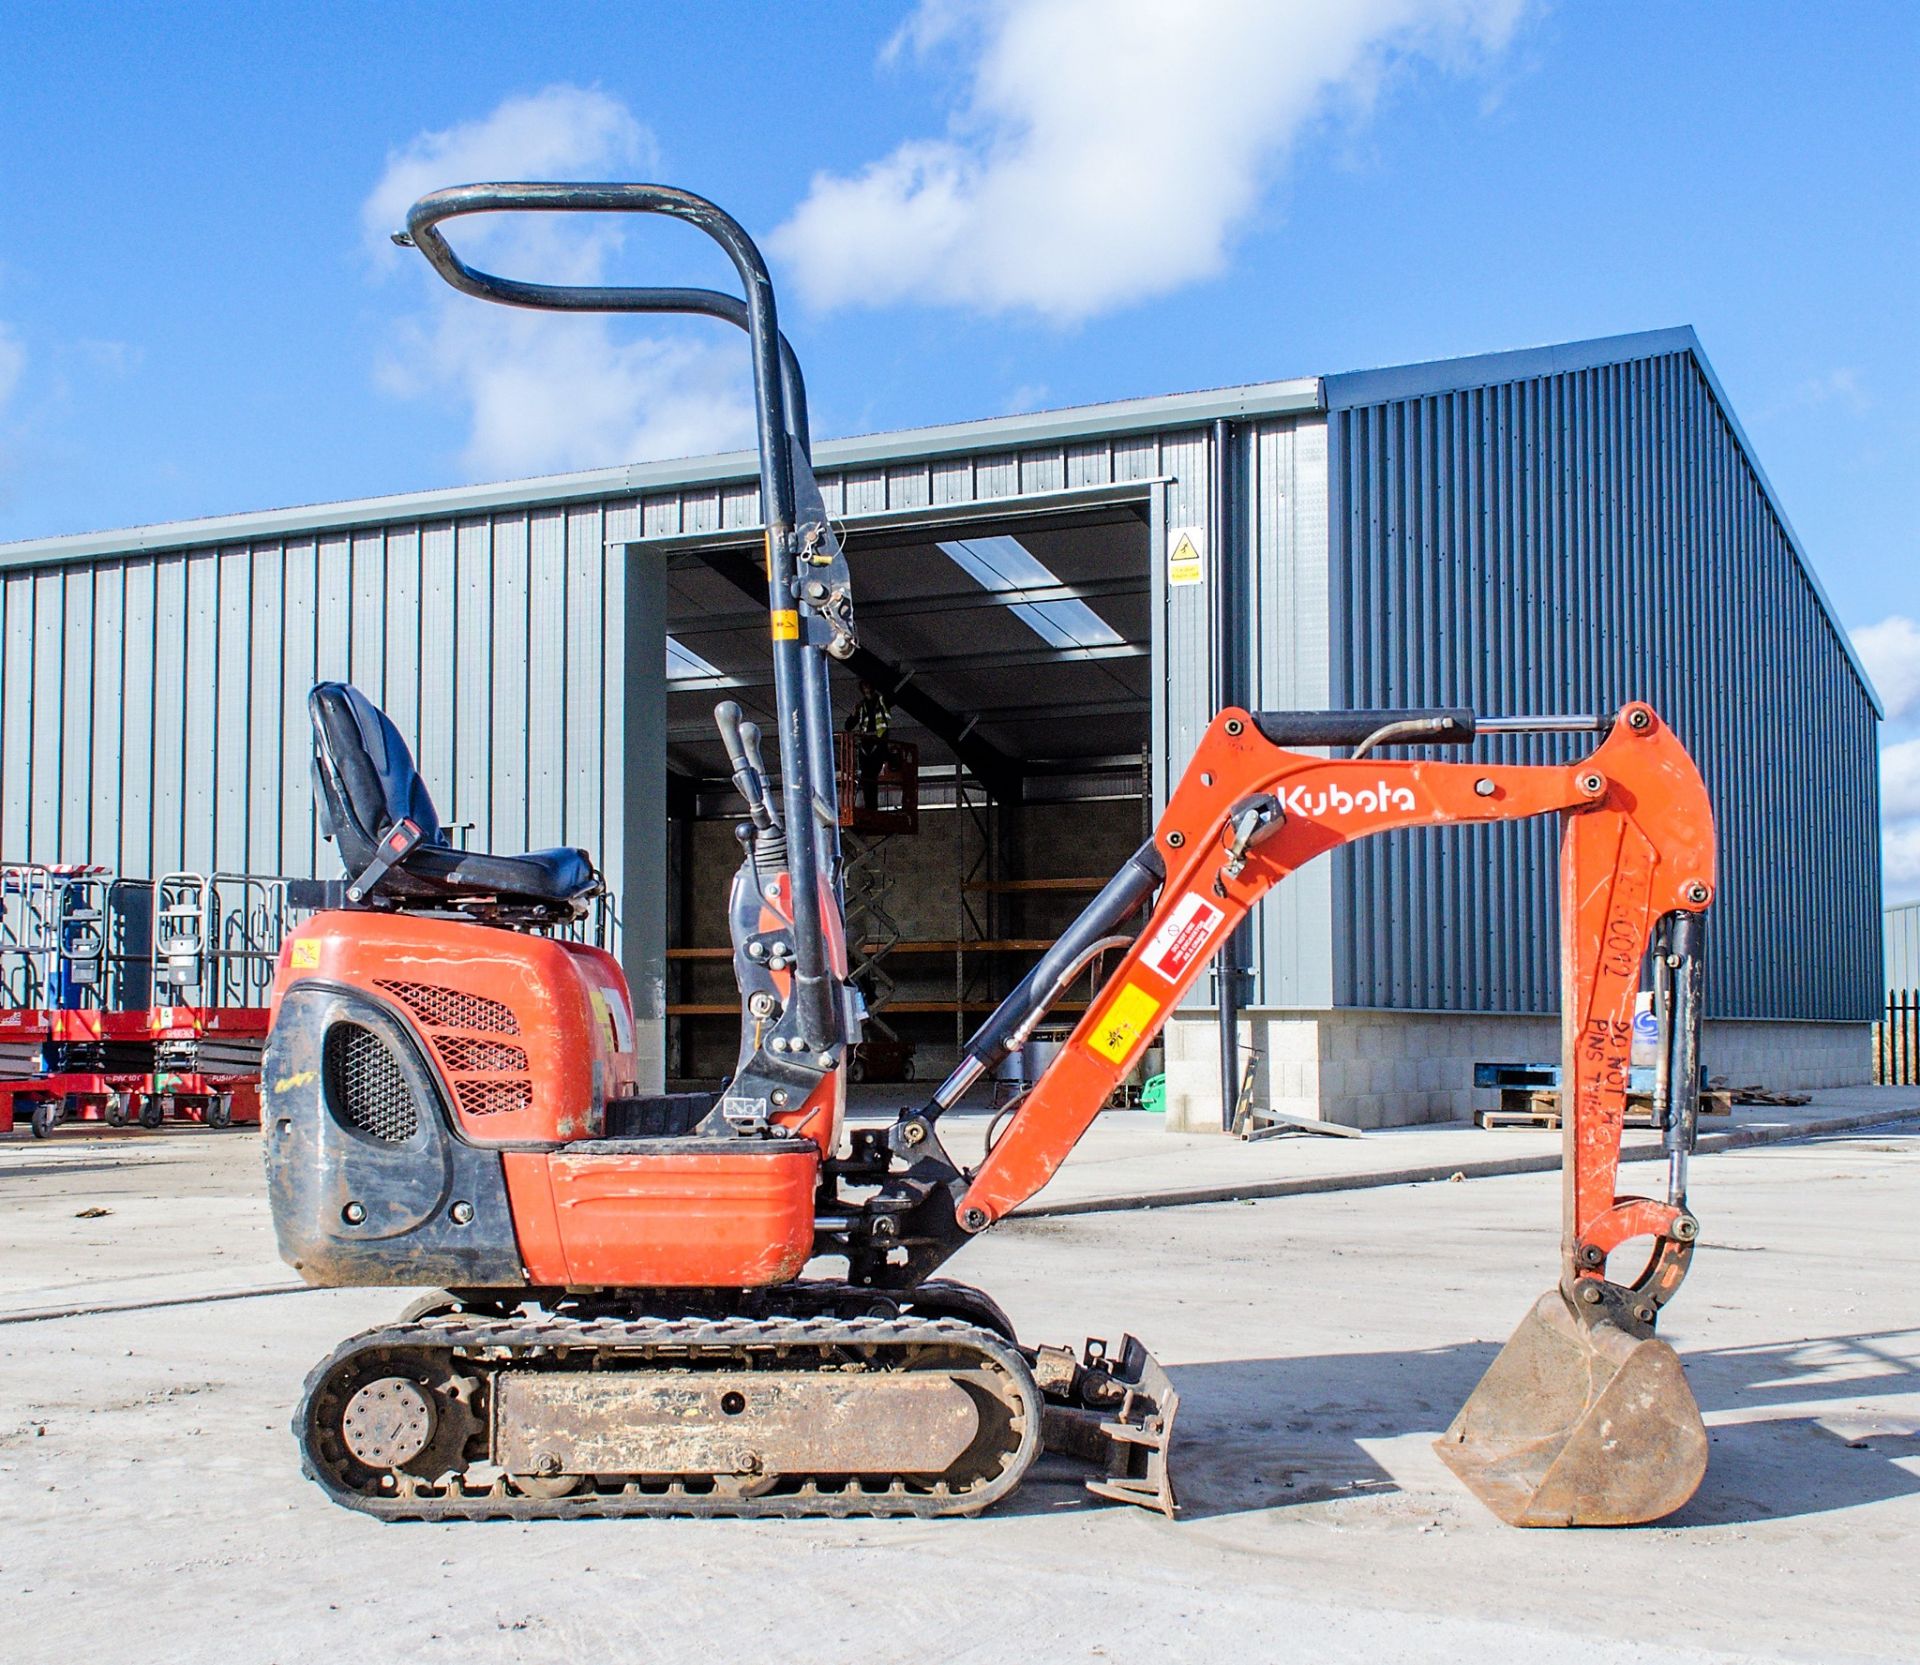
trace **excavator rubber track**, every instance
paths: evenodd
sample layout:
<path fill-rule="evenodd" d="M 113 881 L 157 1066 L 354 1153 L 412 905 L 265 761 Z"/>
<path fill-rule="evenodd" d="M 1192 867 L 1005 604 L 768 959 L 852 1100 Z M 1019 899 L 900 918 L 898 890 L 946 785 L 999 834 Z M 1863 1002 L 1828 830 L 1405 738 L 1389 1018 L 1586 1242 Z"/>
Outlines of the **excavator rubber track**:
<path fill-rule="evenodd" d="M 310 1373 L 294 1424 L 308 1474 L 340 1505 L 388 1520 L 734 1517 L 965 1516 L 983 1511 L 1014 1488 L 1041 1449 L 1044 1399 L 1023 1356 L 1002 1336 L 950 1318 L 579 1318 L 541 1314 L 494 1317 L 459 1311 L 381 1327 L 348 1340 Z"/>

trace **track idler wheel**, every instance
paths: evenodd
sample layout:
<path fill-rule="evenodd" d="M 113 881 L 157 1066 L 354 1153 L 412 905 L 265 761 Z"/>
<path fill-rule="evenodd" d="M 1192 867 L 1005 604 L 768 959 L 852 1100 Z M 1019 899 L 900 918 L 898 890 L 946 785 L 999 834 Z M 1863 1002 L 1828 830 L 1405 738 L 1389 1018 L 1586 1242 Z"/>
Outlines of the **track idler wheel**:
<path fill-rule="evenodd" d="M 1638 1292 L 1591 1278 L 1578 1280 L 1578 1304 L 1557 1288 L 1544 1295 L 1515 1331 L 1435 1448 L 1454 1473 L 1501 1519 L 1516 1526 L 1590 1526 L 1638 1524 L 1661 1519 L 1686 1504 L 1705 1475 L 1709 1441 L 1678 1355 L 1636 1313 L 1651 1310 Z"/>
<path fill-rule="evenodd" d="M 451 1372 L 439 1357 L 406 1349 L 383 1349 L 360 1357 L 316 1386 L 296 1416 L 296 1433 L 313 1443 L 314 1453 L 352 1477 L 354 1484 L 376 1493 L 394 1494 L 405 1490 L 404 1475 L 431 1481 L 462 1465 L 471 1449 L 484 1435 L 484 1427 L 472 1408 L 477 1383 Z"/>

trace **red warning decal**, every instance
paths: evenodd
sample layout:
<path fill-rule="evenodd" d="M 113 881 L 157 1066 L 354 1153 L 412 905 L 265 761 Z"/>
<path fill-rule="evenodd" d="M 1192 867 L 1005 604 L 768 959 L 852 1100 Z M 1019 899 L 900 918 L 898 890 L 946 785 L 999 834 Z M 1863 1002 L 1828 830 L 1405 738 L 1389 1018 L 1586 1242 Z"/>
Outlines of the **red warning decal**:
<path fill-rule="evenodd" d="M 1198 957 L 1224 918 L 1224 911 L 1196 893 L 1182 898 L 1168 919 L 1149 939 L 1141 963 L 1172 982 Z"/>

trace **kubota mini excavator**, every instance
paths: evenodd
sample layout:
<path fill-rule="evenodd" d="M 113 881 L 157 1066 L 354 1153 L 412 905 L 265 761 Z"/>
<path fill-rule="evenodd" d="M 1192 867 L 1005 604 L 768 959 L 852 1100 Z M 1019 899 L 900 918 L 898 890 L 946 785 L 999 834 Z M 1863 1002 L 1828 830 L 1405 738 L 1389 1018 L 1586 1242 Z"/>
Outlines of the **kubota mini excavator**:
<path fill-rule="evenodd" d="M 990 1297 L 934 1275 L 954 1253 L 1042 1188 L 1239 921 L 1269 888 L 1332 846 L 1391 829 L 1562 816 L 1564 1227 L 1559 1281 L 1525 1319 L 1438 1445 L 1453 1470 L 1502 1518 L 1524 1525 L 1629 1523 L 1665 1516 L 1695 1491 L 1707 1441 L 1677 1357 L 1653 1329 L 1686 1272 L 1697 1233 L 1685 1181 L 1697 1112 L 1702 922 L 1715 883 L 1712 817 L 1700 777 L 1677 738 L 1643 702 L 1601 718 L 1477 718 L 1465 711 L 1219 712 L 1207 730 L 1151 835 L 980 1028 L 929 1101 L 877 1130 L 844 1126 L 845 1067 L 863 1020 L 843 942 L 828 666 L 854 644 L 849 567 L 812 478 L 802 377 L 779 331 L 768 271 L 740 225 L 700 197 L 651 185 L 492 184 L 438 191 L 413 206 L 404 235 L 456 289 L 523 308 L 708 314 L 751 338 L 778 730 L 778 791 L 736 706 L 716 714 L 748 816 L 729 908 L 742 1026 L 737 1068 L 718 1097 L 641 1092 L 630 994 L 615 959 L 548 931 L 580 915 L 600 883 L 581 850 L 500 856 L 453 850 L 394 726 L 353 688 L 324 683 L 311 694 L 316 794 L 349 873 L 342 907 L 313 916 L 284 945 L 266 1063 L 266 1167 L 281 1253 L 313 1284 L 431 1286 L 402 1318 L 347 1341 L 312 1371 L 294 1425 L 309 1474 L 340 1504 L 386 1518 L 977 1513 L 1010 1492 L 1044 1444 L 1094 1461 L 1098 1494 L 1173 1510 L 1166 1458 L 1176 1394 L 1142 1347 L 1024 1348 Z M 487 274 L 461 261 L 438 228 L 452 217 L 502 211 L 650 213 L 690 222 L 718 241 L 742 277 L 744 300 L 700 289 L 554 287 Z M 977 1166 L 963 1169 L 942 1146 L 941 1115 L 1024 1040 L 1080 969 L 1100 951 L 1119 956 L 1098 997 Z M 1616 1191 L 1633 1006 L 1649 952 L 1663 1033 L 1656 1089 L 1670 1155 L 1664 1199 Z M 1465 747 L 1485 732 L 1583 729 L 1602 737 L 1583 760 L 1547 767 L 1373 757 L 1379 747 Z M 1615 1276 L 1615 1253 L 1637 1238 L 1652 1245 L 1644 1271 Z"/>

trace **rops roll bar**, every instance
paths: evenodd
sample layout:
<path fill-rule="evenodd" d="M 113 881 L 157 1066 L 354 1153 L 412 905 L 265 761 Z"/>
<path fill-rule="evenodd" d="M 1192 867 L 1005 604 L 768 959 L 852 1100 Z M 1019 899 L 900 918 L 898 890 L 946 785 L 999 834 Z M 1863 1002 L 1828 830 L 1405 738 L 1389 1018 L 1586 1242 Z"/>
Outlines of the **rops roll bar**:
<path fill-rule="evenodd" d="M 816 795 L 831 783 L 813 779 L 824 746 L 810 744 L 808 716 L 825 702 L 808 696 L 809 681 L 826 673 L 808 662 L 822 651 L 782 624 L 795 616 L 796 490 L 787 436 L 809 456 L 803 379 L 790 348 L 779 333 L 772 282 L 763 257 L 743 227 L 715 204 L 684 190 L 649 184 L 553 183 L 484 183 L 446 188 L 423 197 L 408 211 L 406 231 L 395 240 L 416 247 L 450 286 L 476 298 L 534 310 L 615 313 L 679 313 L 712 316 L 746 330 L 751 343 L 762 498 L 766 522 L 770 613 L 785 820 L 790 829 L 812 828 Z M 707 289 L 540 284 L 487 273 L 463 262 L 438 229 L 442 222 L 465 215 L 498 212 L 600 212 L 656 214 L 697 226 L 723 248 L 741 278 L 745 300 Z M 794 836 L 787 842 L 795 941 L 794 997 L 789 1010 L 813 1050 L 833 1046 L 844 1034 L 843 1005 L 829 967 L 821 910 L 818 848 L 814 837 Z"/>

